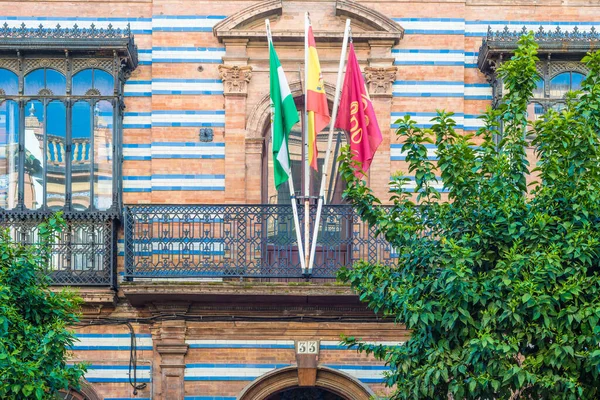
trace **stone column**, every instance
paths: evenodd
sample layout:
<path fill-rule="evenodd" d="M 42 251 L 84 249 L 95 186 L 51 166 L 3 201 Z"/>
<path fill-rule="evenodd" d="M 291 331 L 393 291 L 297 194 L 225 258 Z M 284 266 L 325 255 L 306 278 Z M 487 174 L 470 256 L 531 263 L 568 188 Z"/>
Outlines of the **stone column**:
<path fill-rule="evenodd" d="M 245 144 L 246 164 L 245 168 L 246 178 L 245 186 L 246 194 L 246 199 L 248 204 L 257 204 L 262 202 L 262 163 L 264 139 L 262 138 L 247 138 Z M 259 173 L 253 173 L 253 171 L 259 171 Z"/>
<path fill-rule="evenodd" d="M 369 175 L 369 183 L 374 192 L 384 203 L 388 201 L 389 195 L 387 191 L 391 173 L 391 169 L 390 150 L 391 137 L 395 135 L 393 131 L 390 127 L 392 103 L 392 89 L 396 76 L 397 67 L 393 66 L 381 67 L 367 66 L 364 70 L 369 95 L 372 101 L 382 135 L 383 140 L 376 153 L 370 168 Z"/>
<path fill-rule="evenodd" d="M 245 146 L 245 125 L 247 90 L 252 74 L 252 67 L 247 65 L 224 65 L 219 65 L 219 72 L 224 85 L 225 111 L 225 199 L 227 203 L 246 203 L 245 182 L 246 175 L 245 170 L 246 161 Z"/>

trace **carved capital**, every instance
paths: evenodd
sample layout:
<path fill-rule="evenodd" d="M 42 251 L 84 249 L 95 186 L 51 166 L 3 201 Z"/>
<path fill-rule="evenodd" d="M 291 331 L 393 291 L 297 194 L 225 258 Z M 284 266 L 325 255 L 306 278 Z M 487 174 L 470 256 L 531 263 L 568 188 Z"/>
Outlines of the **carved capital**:
<path fill-rule="evenodd" d="M 218 67 L 220 75 L 224 85 L 224 95 L 226 96 L 230 95 L 239 96 L 247 96 L 248 84 L 250 81 L 252 74 L 252 66 L 235 66 L 222 64 Z"/>
<path fill-rule="evenodd" d="M 369 94 L 373 97 L 392 97 L 392 87 L 396 77 L 397 67 L 393 66 L 394 67 L 365 67 L 364 72 Z"/>

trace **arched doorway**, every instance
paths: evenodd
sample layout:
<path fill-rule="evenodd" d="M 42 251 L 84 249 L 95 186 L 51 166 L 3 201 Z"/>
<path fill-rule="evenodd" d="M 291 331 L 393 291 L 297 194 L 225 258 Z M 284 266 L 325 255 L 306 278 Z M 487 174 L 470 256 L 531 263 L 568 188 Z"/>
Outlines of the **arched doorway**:
<path fill-rule="evenodd" d="M 298 369 L 294 366 L 278 369 L 266 374 L 251 383 L 238 395 L 237 400 L 299 400 L 310 399 L 320 400 L 320 397 L 305 397 L 312 394 L 323 396 L 322 400 L 368 400 L 374 398 L 374 393 L 366 386 L 356 379 L 337 370 L 325 367 L 318 367 L 316 379 L 314 387 L 299 387 Z"/>
<path fill-rule="evenodd" d="M 324 389 L 316 388 L 293 388 L 291 389 L 287 389 L 279 393 L 269 396 L 267 400 L 347 400 L 337 395 Z"/>

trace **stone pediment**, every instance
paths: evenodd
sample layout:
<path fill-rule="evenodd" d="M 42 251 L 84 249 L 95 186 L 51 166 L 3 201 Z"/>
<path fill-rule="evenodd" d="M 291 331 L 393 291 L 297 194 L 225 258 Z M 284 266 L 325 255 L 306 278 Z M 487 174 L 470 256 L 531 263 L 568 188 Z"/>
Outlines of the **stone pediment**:
<path fill-rule="evenodd" d="M 310 3 L 305 1 L 281 0 L 268 0 L 255 4 L 232 15 L 214 26 L 213 32 L 220 42 L 231 40 L 266 41 L 266 35 L 264 23 L 264 19 L 270 19 L 274 42 L 304 42 L 304 11 L 309 9 L 316 42 L 342 42 L 345 19 L 350 18 L 352 22 L 352 36 L 354 42 L 385 41 L 391 41 L 395 45 L 401 40 L 404 34 L 404 29 L 397 23 L 379 12 L 353 1 L 343 0 Z"/>

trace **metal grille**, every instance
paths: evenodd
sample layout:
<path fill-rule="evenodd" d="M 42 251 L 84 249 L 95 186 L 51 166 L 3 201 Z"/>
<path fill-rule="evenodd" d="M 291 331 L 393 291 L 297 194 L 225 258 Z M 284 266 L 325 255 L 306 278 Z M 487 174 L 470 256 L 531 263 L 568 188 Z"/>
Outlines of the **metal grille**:
<path fill-rule="evenodd" d="M 144 206 L 125 207 L 125 238 L 126 278 L 242 277 L 295 278 L 303 277 L 299 259 L 291 205 L 246 205 Z M 316 250 L 314 266 L 311 277 L 333 279 L 341 266 L 350 266 L 359 259 L 388 264 L 394 263 L 394 255 L 389 244 L 381 238 L 376 238 L 373 231 L 355 214 L 350 206 L 324 206 Z M 316 207 L 311 207 L 311 230 L 314 225 Z M 302 211 L 299 216 L 302 229 L 304 224 Z"/>
<path fill-rule="evenodd" d="M 114 285 L 113 267 L 115 263 L 116 239 L 116 220 L 112 218 L 97 219 L 71 218 L 64 216 L 68 226 L 59 234 L 58 240 L 52 245 L 52 254 L 50 264 L 47 270 L 53 285 L 76 285 L 83 286 L 87 285 L 110 286 Z M 40 217 L 29 217 L 22 215 L 6 215 L 0 219 L 0 228 L 9 229 L 11 238 L 16 242 L 32 245 L 39 244 L 38 226 L 41 221 Z"/>

